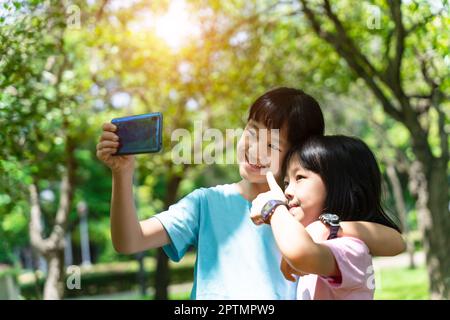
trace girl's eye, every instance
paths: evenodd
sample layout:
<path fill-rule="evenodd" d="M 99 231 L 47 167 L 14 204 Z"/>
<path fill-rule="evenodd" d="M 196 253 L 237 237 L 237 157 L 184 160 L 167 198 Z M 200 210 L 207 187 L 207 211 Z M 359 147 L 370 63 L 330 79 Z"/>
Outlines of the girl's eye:
<path fill-rule="evenodd" d="M 305 176 L 301 175 L 297 175 L 296 178 L 297 181 L 305 178 Z"/>

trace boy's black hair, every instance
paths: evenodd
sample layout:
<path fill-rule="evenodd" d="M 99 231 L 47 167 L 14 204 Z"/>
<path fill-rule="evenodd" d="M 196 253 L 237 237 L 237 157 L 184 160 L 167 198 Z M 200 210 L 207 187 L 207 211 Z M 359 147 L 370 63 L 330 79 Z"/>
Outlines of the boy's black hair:
<path fill-rule="evenodd" d="M 269 91 L 258 98 L 252 105 L 249 112 L 248 121 L 253 120 L 262 123 L 269 129 L 280 129 L 287 124 L 288 142 L 292 145 L 301 144 L 309 137 L 313 135 L 324 135 L 324 120 L 322 112 L 318 103 L 315 99 L 301 90 L 284 87 L 280 87 Z"/>
<path fill-rule="evenodd" d="M 302 167 L 319 175 L 324 183 L 327 191 L 324 212 L 336 213 L 342 221 L 366 221 L 375 222 L 395 229 L 400 232 L 400 228 L 387 216 L 381 205 L 381 196 L 382 192 L 381 181 L 381 174 L 375 157 L 367 145 L 361 139 L 339 135 L 333 136 L 315 136 L 310 138 L 302 145 L 297 145 L 290 149 L 283 164 L 282 172 L 286 174 L 289 165 L 294 159 L 298 161 Z"/>

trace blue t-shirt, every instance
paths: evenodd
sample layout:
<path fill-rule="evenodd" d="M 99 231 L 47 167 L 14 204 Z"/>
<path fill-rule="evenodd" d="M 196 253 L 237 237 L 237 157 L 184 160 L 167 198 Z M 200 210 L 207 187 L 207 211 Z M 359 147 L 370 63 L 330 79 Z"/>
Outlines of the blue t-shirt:
<path fill-rule="evenodd" d="M 194 246 L 197 250 L 197 257 L 194 270 L 194 282 L 191 294 L 191 299 L 296 299 L 296 284 L 285 280 L 280 270 L 281 257 L 269 225 L 258 226 L 254 225 L 250 218 L 250 212 L 251 202 L 247 201 L 238 191 L 235 184 L 227 184 L 209 188 L 201 188 L 194 191 L 162 213 L 155 215 L 165 228 L 171 240 L 171 244 L 165 246 L 164 250 L 171 260 L 177 262 L 184 256 L 189 247 Z"/>

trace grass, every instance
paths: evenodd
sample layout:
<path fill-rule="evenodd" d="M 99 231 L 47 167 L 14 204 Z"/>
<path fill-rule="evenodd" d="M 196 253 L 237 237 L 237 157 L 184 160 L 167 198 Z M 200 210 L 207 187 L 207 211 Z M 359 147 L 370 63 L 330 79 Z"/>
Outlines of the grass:
<path fill-rule="evenodd" d="M 375 271 L 376 290 L 374 299 L 378 300 L 425 300 L 429 299 L 429 294 L 428 277 L 426 268 L 423 266 L 415 269 L 401 268 L 385 268 Z M 187 293 L 179 293 L 168 296 L 171 299 L 188 300 L 190 295 L 188 291 Z"/>
<path fill-rule="evenodd" d="M 426 269 L 423 265 L 415 269 L 411 269 L 400 267 L 392 267 L 375 270 L 375 282 L 376 286 L 375 299 L 380 300 L 424 300 L 429 299 L 428 284 L 428 277 Z M 138 266 L 135 261 L 121 263 L 97 265 L 83 272 L 89 273 L 102 272 L 113 269 L 124 270 L 135 270 Z M 98 298 L 115 299 L 132 299 L 143 300 L 153 299 L 153 295 L 149 294 L 144 297 L 140 296 L 137 292 L 124 292 L 111 295 L 97 296 L 92 296 L 93 299 Z M 179 263 L 170 262 L 172 270 L 176 270 L 187 265 L 193 265 L 195 260 L 195 255 L 189 254 Z M 185 292 L 181 291 L 169 293 L 169 299 L 174 300 L 189 300 L 190 296 L 190 290 Z M 152 258 L 147 258 L 145 262 L 147 270 L 155 267 L 154 262 Z M 84 298 L 90 299 L 86 295 Z"/>
<path fill-rule="evenodd" d="M 425 267 L 419 267 L 415 269 L 401 268 L 387 268 L 375 271 L 375 282 L 376 284 L 375 299 L 380 300 L 424 300 L 429 299 L 429 295 L 428 276 Z"/>
<path fill-rule="evenodd" d="M 95 296 L 91 297 L 87 296 L 76 299 L 77 300 L 153 300 L 155 295 L 149 294 L 143 296 L 138 294 L 134 292 L 125 292 L 123 293 L 119 293 L 111 295 Z M 190 292 L 184 292 L 182 293 L 169 293 L 169 300 L 190 300 Z"/>
<path fill-rule="evenodd" d="M 427 271 L 424 266 L 415 269 L 401 268 L 385 268 L 375 271 L 375 280 L 376 284 L 375 299 L 378 300 L 425 300 L 429 299 Z M 116 299 L 149 300 L 153 299 L 153 295 L 148 295 L 144 297 L 134 294 L 128 294 L 120 295 L 120 294 L 109 298 Z M 176 293 L 169 293 L 169 299 L 174 300 L 189 300 L 190 296 L 190 292 L 178 292 Z"/>

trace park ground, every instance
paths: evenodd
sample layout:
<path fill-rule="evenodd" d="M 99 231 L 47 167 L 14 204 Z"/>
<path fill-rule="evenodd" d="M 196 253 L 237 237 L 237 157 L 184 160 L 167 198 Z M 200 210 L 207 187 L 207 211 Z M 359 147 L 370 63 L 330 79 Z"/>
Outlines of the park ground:
<path fill-rule="evenodd" d="M 409 258 L 406 253 L 393 257 L 380 257 L 374 258 L 375 281 L 376 285 L 375 300 L 424 300 L 429 299 L 427 272 L 425 266 L 425 258 L 423 252 L 416 252 L 414 258 L 417 267 L 413 269 L 409 269 Z M 135 290 L 111 294 L 79 297 L 78 299 L 113 300 L 142 299 L 152 299 L 154 294 L 154 289 L 149 287 L 145 296 L 140 295 L 139 291 Z M 182 300 L 188 300 L 192 286 L 192 282 L 169 285 L 169 299 Z"/>

